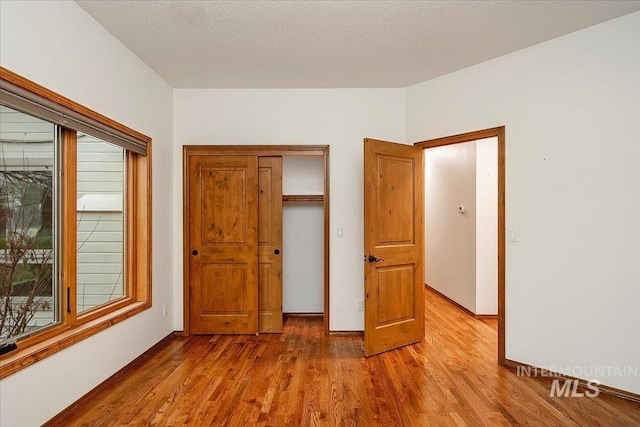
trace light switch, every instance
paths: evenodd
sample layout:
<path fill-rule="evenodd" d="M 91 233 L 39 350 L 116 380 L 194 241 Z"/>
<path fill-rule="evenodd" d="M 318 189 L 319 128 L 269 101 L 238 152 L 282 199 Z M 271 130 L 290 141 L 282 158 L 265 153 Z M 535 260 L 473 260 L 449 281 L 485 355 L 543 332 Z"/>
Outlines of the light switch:
<path fill-rule="evenodd" d="M 342 227 L 338 227 L 337 230 L 337 238 L 343 238 L 344 234 L 344 231 Z"/>
<path fill-rule="evenodd" d="M 508 241 L 511 242 L 517 242 L 518 240 L 518 233 L 516 229 L 514 228 L 509 228 L 508 231 Z"/>

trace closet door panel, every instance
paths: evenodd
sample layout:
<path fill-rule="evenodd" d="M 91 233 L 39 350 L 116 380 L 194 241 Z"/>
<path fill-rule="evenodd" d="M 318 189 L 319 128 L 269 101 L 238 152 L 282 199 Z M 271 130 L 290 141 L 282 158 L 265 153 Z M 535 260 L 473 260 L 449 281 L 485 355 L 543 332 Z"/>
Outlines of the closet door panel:
<path fill-rule="evenodd" d="M 255 334 L 258 329 L 258 156 L 222 156 L 200 155 L 189 158 L 189 249 L 189 309 L 191 334 Z"/>
<path fill-rule="evenodd" d="M 283 267 L 282 258 L 282 157 L 259 157 L 259 163 L 258 180 L 259 184 L 258 199 L 258 248 L 258 255 L 259 273 L 258 277 L 259 299 L 259 332 L 268 333 L 277 333 L 282 332 L 282 271 Z"/>

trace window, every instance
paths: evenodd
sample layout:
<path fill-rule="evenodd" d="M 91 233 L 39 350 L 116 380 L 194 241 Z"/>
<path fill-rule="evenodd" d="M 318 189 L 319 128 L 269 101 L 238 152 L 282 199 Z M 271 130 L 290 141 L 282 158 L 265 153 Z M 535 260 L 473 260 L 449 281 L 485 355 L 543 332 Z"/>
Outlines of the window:
<path fill-rule="evenodd" d="M 55 128 L 53 124 L 0 105 L 0 151 L 2 158 L 0 171 L 0 342 L 23 337 L 58 323 L 61 317 L 57 305 L 58 295 L 55 291 L 54 217 L 53 213 L 54 187 Z"/>
<path fill-rule="evenodd" d="M 126 296 L 124 253 L 124 179 L 125 149 L 84 134 L 77 136 L 77 221 L 76 237 L 77 247 L 77 275 L 76 279 L 77 293 L 76 304 L 78 314 L 86 311 Z"/>
<path fill-rule="evenodd" d="M 150 201 L 150 142 L 149 138 L 35 84 L 0 67 L 0 354 L 0 379 L 105 328 L 138 313 L 151 306 Z"/>

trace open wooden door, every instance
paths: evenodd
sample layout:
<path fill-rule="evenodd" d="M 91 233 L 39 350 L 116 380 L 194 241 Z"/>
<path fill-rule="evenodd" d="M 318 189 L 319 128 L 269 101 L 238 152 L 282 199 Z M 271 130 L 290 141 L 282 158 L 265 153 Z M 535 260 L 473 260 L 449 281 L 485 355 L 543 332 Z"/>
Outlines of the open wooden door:
<path fill-rule="evenodd" d="M 282 301 L 282 270 L 283 266 L 282 257 L 282 179 L 283 157 L 259 157 L 259 207 L 258 211 L 259 223 L 258 231 L 259 271 L 258 285 L 259 293 L 259 332 L 274 333 L 282 332 L 283 324 Z"/>
<path fill-rule="evenodd" d="M 423 150 L 412 146 L 369 139 L 364 140 L 364 199 L 365 297 L 365 355 L 368 356 L 421 341 L 424 335 L 424 277 L 423 273 L 424 229 Z"/>
<path fill-rule="evenodd" d="M 189 307 L 190 332 L 194 334 L 255 334 L 258 330 L 258 156 L 197 155 L 189 158 L 189 204 L 188 209 L 190 262 Z"/>

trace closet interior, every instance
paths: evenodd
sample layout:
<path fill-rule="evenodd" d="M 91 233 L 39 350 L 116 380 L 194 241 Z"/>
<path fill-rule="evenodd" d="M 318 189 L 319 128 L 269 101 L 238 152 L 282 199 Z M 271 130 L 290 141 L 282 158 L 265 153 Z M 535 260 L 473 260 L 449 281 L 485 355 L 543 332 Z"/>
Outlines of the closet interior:
<path fill-rule="evenodd" d="M 323 314 L 324 310 L 324 162 L 323 156 L 284 156 L 283 161 L 283 306 L 283 314 Z"/>

